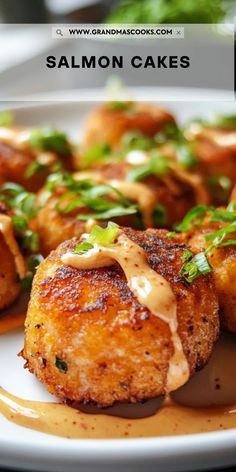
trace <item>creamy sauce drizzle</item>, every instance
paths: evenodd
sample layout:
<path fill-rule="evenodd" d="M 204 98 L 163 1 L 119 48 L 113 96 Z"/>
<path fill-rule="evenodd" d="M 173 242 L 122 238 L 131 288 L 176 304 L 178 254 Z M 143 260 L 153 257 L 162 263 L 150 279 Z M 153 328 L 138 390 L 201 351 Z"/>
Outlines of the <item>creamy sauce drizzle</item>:
<path fill-rule="evenodd" d="M 140 165 L 148 163 L 150 159 L 147 154 L 147 153 L 144 152 L 139 150 L 134 150 L 129 152 L 128 152 L 125 157 L 125 162 L 126 162 L 132 165 Z"/>
<path fill-rule="evenodd" d="M 141 304 L 149 309 L 151 313 L 167 323 L 170 329 L 174 352 L 169 361 L 169 367 L 166 385 L 166 393 L 174 390 L 183 385 L 189 379 L 189 368 L 177 330 L 178 326 L 177 317 L 177 306 L 175 296 L 169 283 L 159 274 L 150 267 L 143 249 L 132 241 L 125 235 L 121 233 L 118 237 L 117 242 L 113 245 L 109 247 L 105 247 L 95 244 L 94 248 L 82 255 L 71 253 L 67 253 L 62 256 L 63 263 L 82 269 L 98 268 L 112 265 L 114 260 L 117 261 L 122 268 L 126 277 L 128 285 L 130 289 Z"/>
<path fill-rule="evenodd" d="M 153 219 L 152 215 L 154 210 L 157 203 L 155 196 L 153 191 L 149 189 L 147 185 L 141 183 L 124 181 L 114 180 L 109 180 L 109 184 L 121 192 L 126 197 L 132 201 L 136 201 L 143 215 L 144 223 L 146 227 L 153 227 Z"/>
<path fill-rule="evenodd" d="M 6 243 L 9 248 L 10 251 L 14 257 L 16 266 L 17 272 L 20 277 L 20 278 L 24 278 L 26 274 L 26 266 L 25 262 L 15 238 L 14 233 L 12 222 L 10 216 L 0 214 L 0 230 L 2 233 L 4 237 Z"/>
<path fill-rule="evenodd" d="M 99 414 L 87 414 L 63 404 L 23 400 L 11 394 L 0 388 L 0 411 L 7 419 L 16 424 L 22 426 L 42 432 L 68 438 L 87 438 L 100 439 L 105 438 L 109 439 L 114 438 L 137 437 L 153 437 L 197 433 L 228 429 L 236 427 L 236 405 L 226 407 L 204 408 L 194 408 L 181 406 L 169 401 L 152 416 L 136 419 L 130 419 L 112 416 L 106 414 L 106 410 L 100 410 Z"/>
<path fill-rule="evenodd" d="M 177 163 L 173 162 L 169 164 L 172 170 L 173 170 L 175 174 L 181 181 L 191 185 L 195 193 L 196 198 L 196 202 L 199 203 L 205 204 L 209 203 L 209 198 L 207 190 L 206 190 L 201 177 L 200 175 L 187 172 L 183 169 L 182 169 Z"/>

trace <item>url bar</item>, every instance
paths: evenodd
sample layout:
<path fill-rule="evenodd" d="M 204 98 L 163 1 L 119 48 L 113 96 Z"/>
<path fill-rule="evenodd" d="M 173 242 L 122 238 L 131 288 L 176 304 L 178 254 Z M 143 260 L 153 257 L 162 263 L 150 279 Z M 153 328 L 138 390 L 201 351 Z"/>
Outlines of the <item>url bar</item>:
<path fill-rule="evenodd" d="M 54 26 L 52 28 L 52 39 L 66 39 L 91 38 L 117 37 L 132 38 L 142 38 L 149 39 L 153 38 L 168 39 L 184 39 L 184 27 L 176 25 L 146 25 L 138 24 L 126 25 L 88 24 L 78 24 L 80 25 Z"/>

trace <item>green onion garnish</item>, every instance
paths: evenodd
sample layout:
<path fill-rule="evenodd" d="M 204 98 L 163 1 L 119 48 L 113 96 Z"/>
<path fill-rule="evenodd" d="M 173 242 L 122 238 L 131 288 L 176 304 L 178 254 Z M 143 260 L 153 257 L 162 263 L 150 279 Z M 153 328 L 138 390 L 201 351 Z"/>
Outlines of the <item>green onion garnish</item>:
<path fill-rule="evenodd" d="M 27 275 L 22 279 L 20 279 L 20 282 L 24 290 L 30 290 L 32 285 L 33 278 L 35 274 L 36 270 L 39 265 L 43 260 L 43 256 L 40 254 L 33 254 L 27 257 L 26 258 L 26 262 L 28 269 Z"/>
<path fill-rule="evenodd" d="M 211 267 L 204 252 L 199 253 L 193 256 L 191 251 L 186 251 L 183 257 L 185 257 L 186 262 L 185 262 L 180 271 L 181 275 L 190 283 L 195 280 L 198 276 L 203 275 L 204 275 L 211 272 Z"/>
<path fill-rule="evenodd" d="M 17 184 L 11 183 L 6 183 L 0 186 L 0 201 L 4 201 L 9 206 L 12 211 L 13 209 L 12 221 L 14 229 L 19 240 L 20 247 L 24 251 L 37 252 L 39 245 L 39 237 L 37 233 L 29 229 L 29 223 L 31 218 L 35 216 L 37 210 L 35 200 L 36 202 L 36 195 L 30 192 L 28 192 L 21 186 Z"/>
<path fill-rule="evenodd" d="M 133 102 L 127 101 L 112 101 L 108 103 L 107 106 L 108 109 L 114 111 L 118 110 L 125 111 L 130 110 L 132 109 L 134 105 Z"/>
<path fill-rule="evenodd" d="M 80 220 L 87 220 L 91 218 L 98 219 L 98 220 L 107 219 L 134 214 L 138 213 L 138 207 L 127 199 L 119 190 L 112 186 L 107 184 L 97 185 L 88 180 L 75 181 L 72 176 L 66 174 L 55 174 L 49 177 L 47 181 L 47 188 L 50 192 L 56 187 L 61 185 L 69 190 L 60 197 L 55 207 L 58 212 L 62 214 L 68 213 L 76 209 L 82 208 L 87 208 L 91 212 L 82 212 L 76 217 Z M 115 197 L 113 200 L 110 196 Z"/>
<path fill-rule="evenodd" d="M 85 221 L 89 220 L 89 219 L 106 220 L 113 218 L 135 214 L 137 213 L 137 207 L 135 206 L 131 206 L 128 208 L 121 207 L 117 206 L 113 206 L 115 207 L 99 212 L 93 213 L 86 213 L 88 214 L 81 213 L 81 214 L 77 216 L 78 220 Z"/>
<path fill-rule="evenodd" d="M 210 177 L 207 182 L 207 184 L 211 193 L 217 201 L 221 203 L 221 202 L 224 203 L 228 200 L 229 194 L 232 188 L 232 182 L 227 176 L 221 175 L 217 175 Z"/>
<path fill-rule="evenodd" d="M 21 241 L 21 246 L 23 250 L 28 250 L 31 252 L 37 252 L 39 248 L 39 237 L 38 233 L 35 232 L 30 230 L 26 230 L 23 235 Z"/>
<path fill-rule="evenodd" d="M 110 157 L 111 153 L 111 149 L 109 145 L 105 143 L 99 143 L 94 145 L 85 152 L 83 156 L 83 162 L 84 166 L 88 167 L 92 164 L 98 162 L 99 162 Z"/>
<path fill-rule="evenodd" d="M 86 241 L 77 246 L 76 247 L 74 250 L 75 253 L 81 255 L 87 252 L 92 249 L 93 249 L 93 245 Z"/>
<path fill-rule="evenodd" d="M 149 150 L 156 147 L 156 145 L 155 140 L 139 132 L 128 132 L 123 135 L 121 144 L 122 146 L 123 151 L 126 152 L 133 150 Z"/>
<path fill-rule="evenodd" d="M 162 226 L 167 224 L 167 219 L 168 221 L 166 209 L 163 205 L 159 203 L 156 206 L 152 216 L 155 226 Z"/>
<path fill-rule="evenodd" d="M 213 126 L 215 126 L 225 128 L 236 128 L 236 115 L 215 115 L 211 122 Z"/>
<path fill-rule="evenodd" d="M 203 127 L 205 128 L 216 127 L 225 129 L 232 128 L 236 128 L 236 115 L 224 115 L 218 114 L 220 115 L 215 115 L 210 118 L 204 119 L 198 119 L 198 118 L 191 120 L 189 124 L 198 124 Z"/>
<path fill-rule="evenodd" d="M 87 240 L 83 242 L 74 249 L 75 254 L 83 254 L 94 247 L 94 243 L 103 246 L 109 246 L 114 243 L 117 237 L 119 231 L 119 227 L 116 223 L 109 222 L 106 228 L 101 228 L 100 226 L 96 225 L 92 228 L 91 232 Z"/>
<path fill-rule="evenodd" d="M 168 123 L 164 128 L 155 135 L 154 139 L 157 144 L 163 144 L 169 141 L 181 142 L 185 140 L 182 130 L 174 123 Z"/>
<path fill-rule="evenodd" d="M 175 226 L 175 229 L 180 232 L 184 232 L 189 230 L 194 227 L 199 226 L 202 222 L 208 211 L 215 210 L 214 207 L 210 207 L 205 205 L 198 205 L 194 207 L 185 215 L 185 216 L 181 223 Z"/>
<path fill-rule="evenodd" d="M 198 162 L 198 160 L 196 156 L 191 149 L 190 145 L 188 144 L 178 144 L 178 143 L 174 145 L 176 152 L 177 161 L 185 168 L 188 169 L 195 166 Z"/>
<path fill-rule="evenodd" d="M 70 154 L 71 150 L 71 146 L 65 133 L 48 127 L 43 128 L 38 128 L 32 130 L 29 140 L 30 145 L 34 148 L 44 151 L 50 151 L 55 152 L 62 155 Z"/>
<path fill-rule="evenodd" d="M 10 182 L 6 182 L 0 186 L 0 190 L 2 194 L 6 192 L 6 193 L 11 195 L 13 196 L 18 195 L 25 191 L 24 187 L 21 186 L 21 185 Z"/>
<path fill-rule="evenodd" d="M 236 233 L 236 217 L 235 204 L 231 204 L 225 209 L 219 209 L 212 207 L 198 206 L 192 209 L 185 217 L 182 223 L 176 227 L 178 231 L 188 231 L 193 227 L 201 224 L 205 216 L 207 215 L 209 219 L 209 223 L 214 222 L 228 222 L 229 224 L 205 236 L 205 241 L 211 243 L 204 251 L 194 256 L 191 255 L 191 251 L 186 251 L 183 256 L 183 258 L 186 262 L 182 267 L 180 273 L 189 281 L 194 280 L 198 275 L 206 273 L 210 271 L 210 265 L 208 261 L 208 255 L 214 250 L 218 248 L 234 245 L 236 245 L 236 238 L 226 239 L 229 234 Z"/>
<path fill-rule="evenodd" d="M 44 172 L 49 167 L 45 164 L 43 164 L 37 161 L 34 162 L 28 166 L 25 172 L 25 176 L 26 178 L 30 178 L 37 173 L 42 172 Z"/>
<path fill-rule="evenodd" d="M 153 175 L 162 176 L 167 174 L 169 170 L 169 162 L 167 157 L 159 154 L 155 154 L 150 157 L 150 161 L 146 164 L 142 166 L 138 166 L 133 169 L 129 172 L 127 176 L 127 180 L 132 181 L 139 181 L 151 175 Z"/>
<path fill-rule="evenodd" d="M 3 127 L 10 127 L 12 124 L 13 120 L 13 116 L 11 112 L 7 110 L 0 114 L 0 126 Z"/>

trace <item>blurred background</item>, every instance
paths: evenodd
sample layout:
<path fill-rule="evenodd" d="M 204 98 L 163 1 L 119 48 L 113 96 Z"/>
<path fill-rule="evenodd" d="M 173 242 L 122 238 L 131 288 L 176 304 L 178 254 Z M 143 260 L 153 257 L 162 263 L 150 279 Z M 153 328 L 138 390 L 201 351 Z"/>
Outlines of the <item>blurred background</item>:
<path fill-rule="evenodd" d="M 136 45 L 107 41 L 84 39 L 79 39 L 75 46 L 75 40 L 56 41 L 51 38 L 50 34 L 45 34 L 44 24 L 106 23 L 126 24 L 139 23 L 147 24 L 202 23 L 235 23 L 236 17 L 236 0 L 0 0 L 0 38 L 1 42 L 0 57 L 0 99 L 6 99 L 41 93 L 50 93 L 60 90 L 82 89 L 88 87 L 104 87 L 107 77 L 103 70 L 97 70 L 96 77 L 88 70 L 80 76 L 80 80 L 74 78 L 63 71 L 56 77 L 51 73 L 46 82 L 42 74 L 42 63 L 46 54 L 71 54 L 73 48 L 81 55 L 102 54 L 122 54 L 122 49 L 131 53 L 136 52 Z M 157 85 L 155 75 L 147 84 L 140 74 L 135 74 L 136 70 L 122 71 L 120 79 L 126 84 L 134 86 L 147 85 L 152 86 Z M 156 53 L 156 45 L 146 44 L 139 42 L 140 50 L 149 55 Z M 207 88 L 222 88 L 220 75 L 215 74 L 214 80 L 209 80 Z M 161 74 L 158 78 L 158 86 L 174 86 L 175 84 L 171 77 L 162 79 Z M 177 86 L 188 87 L 189 83 L 185 73 Z M 198 51 L 207 50 L 207 43 L 204 37 Z M 192 82 L 192 87 L 203 87 L 199 82 L 199 76 Z M 4 28 L 7 23 L 8 27 Z"/>
<path fill-rule="evenodd" d="M 0 0 L 0 21 L 7 23 L 96 23 L 108 21 L 112 23 L 183 23 L 216 23 L 225 21 L 234 22 L 236 11 L 236 0 Z"/>

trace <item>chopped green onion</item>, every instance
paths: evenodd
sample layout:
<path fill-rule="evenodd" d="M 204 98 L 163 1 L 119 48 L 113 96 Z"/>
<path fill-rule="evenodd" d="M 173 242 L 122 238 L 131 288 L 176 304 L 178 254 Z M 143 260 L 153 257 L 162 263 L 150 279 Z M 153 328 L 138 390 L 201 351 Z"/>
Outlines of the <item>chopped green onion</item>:
<path fill-rule="evenodd" d="M 173 231 L 172 232 L 168 232 L 166 236 L 169 238 L 173 238 L 177 236 L 177 233 Z"/>
<path fill-rule="evenodd" d="M 228 200 L 229 194 L 232 188 L 232 182 L 227 176 L 221 175 L 217 175 L 219 176 L 213 176 L 208 179 L 207 184 L 210 190 L 210 191 L 217 201 L 221 203 L 221 202 L 224 203 Z"/>
<path fill-rule="evenodd" d="M 35 271 L 39 265 L 44 259 L 42 255 L 40 254 L 32 254 L 26 258 L 26 262 L 29 270 L 30 270 L 34 275 Z"/>
<path fill-rule="evenodd" d="M 96 225 L 92 228 L 91 232 L 87 241 L 91 244 L 97 243 L 98 244 L 104 246 L 109 246 L 114 243 L 117 237 L 119 230 L 119 226 L 113 222 L 109 222 L 106 228 L 103 228 L 97 225 Z"/>
<path fill-rule="evenodd" d="M 236 239 L 230 239 L 226 240 L 227 241 L 221 243 L 220 246 L 220 247 L 224 247 L 229 246 L 236 245 Z"/>
<path fill-rule="evenodd" d="M 134 181 L 132 182 L 144 180 L 145 178 L 149 176 L 152 172 L 150 169 L 150 167 L 148 163 L 147 165 L 139 166 L 135 166 L 132 170 L 128 172 L 127 177 L 126 177 L 128 181 Z"/>
<path fill-rule="evenodd" d="M 16 196 L 13 203 L 14 208 L 16 208 L 19 210 L 29 218 L 33 217 L 34 216 L 36 212 L 35 203 L 36 198 L 35 194 L 25 191 Z"/>
<path fill-rule="evenodd" d="M 75 253 L 81 255 L 85 253 L 93 248 L 93 245 L 85 241 L 86 242 L 81 243 L 81 244 L 76 246 L 74 250 Z"/>
<path fill-rule="evenodd" d="M 112 208 L 99 212 L 88 214 L 90 213 L 86 214 L 83 213 L 77 216 L 78 220 L 85 221 L 89 219 L 105 220 L 118 217 L 130 215 L 138 213 L 137 212 L 137 207 L 138 206 L 134 205 L 127 208 L 116 206 Z"/>
<path fill-rule="evenodd" d="M 42 172 L 46 170 L 47 170 L 48 166 L 37 161 L 34 162 L 28 166 L 25 172 L 25 176 L 26 178 L 30 178 L 37 173 Z"/>
<path fill-rule="evenodd" d="M 198 162 L 198 160 L 196 156 L 191 149 L 189 145 L 183 144 L 175 144 L 174 146 L 176 150 L 176 154 L 177 160 L 184 168 L 188 169 L 195 166 Z"/>
<path fill-rule="evenodd" d="M 34 148 L 39 149 L 45 151 L 50 151 L 55 152 L 62 155 L 70 154 L 71 150 L 71 147 L 68 141 L 67 137 L 65 133 L 48 127 L 43 128 L 33 129 L 30 136 L 29 141 L 30 145 Z"/>
<path fill-rule="evenodd" d="M 181 223 L 175 226 L 175 229 L 180 232 L 184 232 L 187 231 L 192 228 L 200 225 L 208 211 L 212 209 L 214 210 L 214 207 L 210 207 L 205 205 L 198 205 L 194 207 L 185 215 L 185 216 Z"/>
<path fill-rule="evenodd" d="M 22 186 L 12 183 L 6 183 L 0 186 L 0 200 L 4 201 L 8 204 L 12 211 L 12 221 L 14 229 L 19 240 L 20 247 L 23 251 L 26 250 L 31 252 L 35 252 L 38 250 L 39 242 L 39 237 L 37 233 L 29 229 L 29 222 L 31 218 L 35 216 L 37 210 L 35 202 L 36 200 L 36 195 L 30 192 L 27 192 Z"/>
<path fill-rule="evenodd" d="M 39 246 L 39 236 L 37 233 L 30 230 L 26 230 L 23 235 L 22 238 L 21 245 L 22 249 L 28 250 L 34 252 L 35 252 L 38 250 Z"/>
<path fill-rule="evenodd" d="M 236 219 L 236 211 L 225 209 L 217 209 L 217 208 L 213 211 L 212 212 L 210 220 L 212 222 L 221 222 L 219 221 L 226 222 L 234 222 Z"/>
<path fill-rule="evenodd" d="M 227 207 L 227 211 L 232 212 L 236 211 L 236 203 L 231 201 L 228 205 Z"/>
<path fill-rule="evenodd" d="M 20 232 L 25 232 L 28 227 L 28 222 L 27 218 L 23 215 L 13 215 L 12 217 L 12 221 L 14 228 L 17 233 Z"/>
<path fill-rule="evenodd" d="M 139 132 L 128 132 L 123 135 L 122 139 L 122 143 L 121 143 L 125 151 L 138 150 L 149 150 L 155 147 L 155 140 Z"/>
<path fill-rule="evenodd" d="M 169 170 L 169 162 L 167 157 L 162 155 L 156 154 L 155 154 L 150 157 L 150 161 L 146 164 L 142 166 L 138 166 L 133 169 L 129 172 L 127 176 L 127 180 L 132 181 L 138 181 L 142 180 L 150 175 L 154 175 L 161 176 L 167 174 Z"/>
<path fill-rule="evenodd" d="M 33 278 L 35 274 L 36 270 L 39 265 L 43 260 L 44 259 L 42 255 L 40 254 L 35 254 L 28 256 L 26 259 L 27 266 L 29 271 L 25 277 L 19 280 L 24 290 L 30 290 L 32 285 Z"/>
<path fill-rule="evenodd" d="M 94 243 L 103 246 L 109 246 L 114 243 L 117 237 L 119 231 L 119 227 L 116 223 L 109 222 L 106 228 L 103 228 L 97 225 L 93 226 L 93 227 L 89 236 L 87 240 L 83 242 L 74 249 L 75 254 L 83 254 L 90 250 L 94 247 Z"/>
<path fill-rule="evenodd" d="M 157 204 L 153 213 L 153 219 L 155 226 L 162 226 L 167 224 L 167 214 L 165 206 L 159 203 L 160 204 Z"/>
<path fill-rule="evenodd" d="M 128 215 L 137 213 L 138 209 L 137 205 L 132 204 L 118 189 L 107 184 L 97 186 L 91 182 L 86 180 L 85 182 L 81 181 L 73 182 L 70 181 L 68 187 L 73 189 L 61 196 L 55 206 L 58 212 L 64 214 L 68 213 L 76 209 L 83 207 L 93 211 L 90 213 L 82 213 L 76 217 L 80 220 L 87 220 L 91 218 L 100 219 L 109 219 L 115 217 Z M 111 194 L 117 197 L 113 200 L 104 197 Z M 56 184 L 51 181 L 49 189 Z"/>
<path fill-rule="evenodd" d="M 11 112 L 7 110 L 0 114 L 0 126 L 3 127 L 10 127 L 12 124 L 13 120 L 13 116 Z"/>
<path fill-rule="evenodd" d="M 236 128 L 236 115 L 214 115 L 213 117 L 206 119 L 201 119 L 197 118 L 190 121 L 190 124 L 198 124 L 203 127 L 208 128 L 213 127 L 226 128 L 224 129 L 231 128 Z"/>
<path fill-rule="evenodd" d="M 224 237 L 228 234 L 235 232 L 236 232 L 236 221 L 229 225 L 222 228 L 210 234 L 205 237 L 206 241 L 210 241 L 215 239 L 218 238 Z"/>
<path fill-rule="evenodd" d="M 92 146 L 92 147 L 87 150 L 83 156 L 83 161 L 84 165 L 89 166 L 95 162 L 98 162 L 109 157 L 111 153 L 111 149 L 109 145 L 105 143 L 99 143 Z"/>
<path fill-rule="evenodd" d="M 202 252 L 197 254 L 190 259 L 187 259 L 187 260 L 182 267 L 180 271 L 181 275 L 190 283 L 196 279 L 199 275 L 204 275 L 211 272 L 211 267 L 204 252 Z"/>
<path fill-rule="evenodd" d="M 24 277 L 25 278 L 20 279 L 20 283 L 22 287 L 23 290 L 30 290 L 32 286 L 33 275 L 31 274 L 29 274 Z"/>
<path fill-rule="evenodd" d="M 174 123 L 168 123 L 164 128 L 155 135 L 154 139 L 157 144 L 163 144 L 167 142 L 168 141 L 173 140 L 176 142 L 180 142 L 184 140 L 184 137 L 181 129 Z"/>
<path fill-rule="evenodd" d="M 213 126 L 215 126 L 225 128 L 236 128 L 236 115 L 215 115 L 211 122 Z"/>
<path fill-rule="evenodd" d="M 110 110 L 114 111 L 119 110 L 126 111 L 132 109 L 133 105 L 133 102 L 127 101 L 112 101 L 108 103 L 107 108 Z"/>
<path fill-rule="evenodd" d="M 0 191 L 3 192 L 9 193 L 9 194 L 14 196 L 17 195 L 18 195 L 25 191 L 24 187 L 21 186 L 17 184 L 10 182 L 6 182 L 0 186 Z"/>
<path fill-rule="evenodd" d="M 190 250 L 188 249 L 184 251 L 181 257 L 181 259 L 184 261 L 188 261 L 191 257 L 192 259 L 193 254 L 194 253 Z"/>

